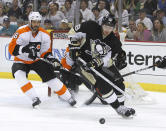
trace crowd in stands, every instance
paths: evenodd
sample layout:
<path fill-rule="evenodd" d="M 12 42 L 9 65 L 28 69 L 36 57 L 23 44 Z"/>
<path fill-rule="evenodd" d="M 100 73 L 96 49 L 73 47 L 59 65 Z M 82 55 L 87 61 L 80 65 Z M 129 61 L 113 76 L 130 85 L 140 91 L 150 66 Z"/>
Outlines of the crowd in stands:
<path fill-rule="evenodd" d="M 166 0 L 122 0 L 122 29 L 126 34 L 126 39 L 140 41 L 155 41 L 166 42 L 166 28 L 165 30 L 166 22 Z M 75 23 L 75 18 L 74 18 L 76 11 L 76 0 L 38 0 L 38 10 L 42 16 L 41 26 L 49 31 L 56 30 L 69 30 Z M 19 27 L 28 23 L 28 16 L 31 11 L 34 10 L 34 0 L 0 0 L 0 36 L 12 36 L 13 34 Z M 114 15 L 118 22 L 119 13 L 118 4 L 119 0 L 80 0 L 80 23 L 86 21 L 91 20 L 95 21 L 100 24 L 101 24 L 102 17 L 110 13 Z M 114 32 L 117 32 L 118 27 L 116 27 Z"/>

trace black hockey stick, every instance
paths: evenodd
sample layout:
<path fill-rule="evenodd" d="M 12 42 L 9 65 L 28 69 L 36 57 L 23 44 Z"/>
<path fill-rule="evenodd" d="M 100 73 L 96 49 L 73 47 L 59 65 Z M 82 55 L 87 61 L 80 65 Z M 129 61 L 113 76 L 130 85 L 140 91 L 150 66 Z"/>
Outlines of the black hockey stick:
<path fill-rule="evenodd" d="M 92 67 L 89 68 L 89 69 L 98 76 L 102 79 L 104 80 L 114 88 L 125 96 L 128 97 L 130 96 L 127 94 L 117 86 L 104 76 L 99 72 Z M 78 59 L 82 64 L 86 66 L 87 63 L 81 58 L 79 56 Z"/>
<path fill-rule="evenodd" d="M 127 76 L 138 73 L 139 72 L 152 68 L 156 66 L 156 64 L 143 68 L 130 72 L 123 75 L 121 75 L 121 77 L 115 79 L 115 81 L 117 81 Z"/>

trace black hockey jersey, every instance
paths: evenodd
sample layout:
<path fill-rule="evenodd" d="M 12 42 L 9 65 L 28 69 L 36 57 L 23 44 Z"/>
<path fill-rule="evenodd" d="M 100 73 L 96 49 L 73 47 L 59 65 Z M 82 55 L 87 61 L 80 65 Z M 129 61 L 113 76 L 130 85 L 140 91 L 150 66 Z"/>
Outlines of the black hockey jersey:
<path fill-rule="evenodd" d="M 82 57 L 87 62 L 91 61 L 92 58 L 90 54 L 86 53 L 89 52 L 91 52 L 91 48 L 90 44 L 91 40 L 100 41 L 106 45 L 109 46 L 112 52 L 112 57 L 114 57 L 117 53 L 119 54 L 122 50 L 121 45 L 122 47 L 122 44 L 118 38 L 117 38 L 113 32 L 110 33 L 107 37 L 103 38 L 102 31 L 102 26 L 97 24 L 96 22 L 92 21 L 89 21 L 85 22 L 75 26 L 74 28 L 75 32 L 79 32 L 86 33 L 86 41 L 85 43 L 81 48 L 82 55 L 79 57 Z"/>

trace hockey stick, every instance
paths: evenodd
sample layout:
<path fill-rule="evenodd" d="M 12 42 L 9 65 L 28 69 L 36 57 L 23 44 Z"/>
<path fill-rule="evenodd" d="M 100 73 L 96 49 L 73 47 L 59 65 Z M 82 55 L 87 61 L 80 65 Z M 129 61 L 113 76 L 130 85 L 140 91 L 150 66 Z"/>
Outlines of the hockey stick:
<path fill-rule="evenodd" d="M 156 66 L 156 64 L 143 68 L 130 72 L 125 74 L 120 77 L 115 79 L 115 81 L 117 81 L 123 78 L 124 77 L 134 74 L 135 74 L 142 71 L 152 68 Z"/>
<path fill-rule="evenodd" d="M 131 97 L 129 95 L 122 90 L 108 79 L 96 70 L 92 67 L 88 68 L 98 76 L 104 80 L 114 88 L 124 95 L 124 96 L 129 97 Z M 82 58 L 78 57 L 78 60 L 84 64 L 85 66 L 87 64 Z"/>

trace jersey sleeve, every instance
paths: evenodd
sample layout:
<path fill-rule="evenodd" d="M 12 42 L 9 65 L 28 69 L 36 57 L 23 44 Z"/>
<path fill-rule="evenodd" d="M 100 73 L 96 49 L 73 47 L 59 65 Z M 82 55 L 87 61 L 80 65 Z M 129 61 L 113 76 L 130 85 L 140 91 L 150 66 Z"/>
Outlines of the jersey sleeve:
<path fill-rule="evenodd" d="M 79 32 L 88 33 L 92 31 L 93 31 L 94 27 L 95 29 L 97 24 L 98 25 L 96 22 L 92 21 L 87 21 L 85 22 L 84 22 L 75 26 L 74 28 L 75 32 Z"/>
<path fill-rule="evenodd" d="M 21 46 L 22 45 L 18 44 L 22 42 L 21 36 L 20 38 L 21 31 L 19 30 L 17 30 L 12 37 L 12 39 L 10 43 L 9 44 L 9 53 L 14 56 L 20 55 L 19 54 L 19 52 L 21 48 Z"/>
<path fill-rule="evenodd" d="M 43 32 L 42 35 L 42 40 L 40 52 L 40 57 L 43 58 L 44 58 L 50 54 L 52 55 L 52 48 L 51 39 L 49 33 L 45 32 Z"/>

